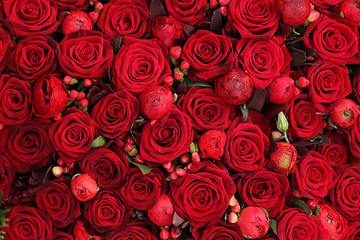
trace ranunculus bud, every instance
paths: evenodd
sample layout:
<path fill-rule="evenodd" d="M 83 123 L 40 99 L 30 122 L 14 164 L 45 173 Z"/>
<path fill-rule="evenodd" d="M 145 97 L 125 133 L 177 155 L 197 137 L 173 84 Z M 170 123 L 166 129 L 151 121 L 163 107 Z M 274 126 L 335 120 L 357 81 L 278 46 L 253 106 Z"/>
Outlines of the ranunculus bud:
<path fill-rule="evenodd" d="M 90 240 L 91 236 L 84 228 L 83 224 L 83 220 L 82 219 L 78 219 L 75 224 L 74 227 L 74 234 L 75 240 Z"/>
<path fill-rule="evenodd" d="M 159 85 L 154 85 L 156 86 L 151 86 L 147 88 L 141 93 L 139 97 L 140 101 L 140 109 L 143 114 L 146 118 L 155 120 L 160 118 L 164 116 L 171 108 L 173 104 L 173 95 L 169 88 Z"/>
<path fill-rule="evenodd" d="M 78 175 L 75 175 L 71 181 L 70 187 L 73 194 L 75 198 L 79 200 L 84 202 L 89 200 L 96 196 L 96 195 L 98 191 L 98 186 L 96 182 L 90 175 L 86 174 L 82 174 Z"/>
<path fill-rule="evenodd" d="M 245 207 L 240 213 L 237 223 L 240 228 L 241 231 L 245 238 L 251 238 L 251 239 L 263 237 L 267 232 L 269 228 L 269 220 L 263 209 L 259 207 Z"/>
<path fill-rule="evenodd" d="M 200 137 L 199 142 L 199 147 L 201 151 L 207 158 L 211 158 L 217 160 L 221 160 L 220 158 L 223 156 L 226 139 L 226 135 L 225 133 L 218 130 L 209 130 Z"/>
<path fill-rule="evenodd" d="M 67 15 L 62 24 L 62 32 L 65 36 L 66 35 L 73 32 L 78 32 L 81 30 L 91 30 L 93 29 L 93 25 L 91 20 L 86 12 L 82 11 L 71 11 L 69 15 Z"/>
<path fill-rule="evenodd" d="M 163 43 L 169 48 L 175 45 L 175 38 L 181 38 L 185 36 L 183 29 L 183 24 L 172 18 L 164 16 L 160 16 L 155 18 L 152 22 L 152 31 L 153 37 L 158 39 Z"/>
<path fill-rule="evenodd" d="M 286 132 L 288 129 L 289 124 L 286 117 L 285 116 L 283 112 L 280 112 L 278 115 L 277 123 L 277 127 L 280 132 Z"/>
<path fill-rule="evenodd" d="M 276 7 L 277 9 L 281 14 L 283 22 L 293 27 L 303 25 L 307 20 L 310 14 L 311 8 L 310 0 L 276 0 Z"/>
<path fill-rule="evenodd" d="M 32 103 L 33 111 L 34 115 L 40 118 L 48 119 L 54 117 L 62 111 L 67 105 L 67 101 L 70 100 L 61 80 L 53 75 L 46 75 L 41 78 L 37 80 L 35 85 L 33 89 L 33 96 Z"/>
<path fill-rule="evenodd" d="M 357 106 L 355 102 L 349 99 L 345 99 L 335 103 L 335 104 L 332 109 L 330 115 L 332 121 L 338 126 L 345 128 L 347 128 L 353 125 L 356 121 L 360 113 L 359 107 Z"/>
<path fill-rule="evenodd" d="M 330 205 L 325 203 L 319 205 L 320 209 L 320 211 L 318 215 L 318 219 L 319 219 L 321 224 L 330 234 L 330 239 L 345 239 L 345 237 L 349 227 L 348 221 Z"/>
<path fill-rule="evenodd" d="M 291 144 L 284 142 L 276 142 L 278 149 L 270 155 L 270 159 L 267 164 L 268 169 L 283 173 L 293 173 L 295 170 L 297 155 L 298 155 L 295 147 Z"/>
<path fill-rule="evenodd" d="M 287 76 L 283 76 L 277 78 L 273 80 L 269 87 L 270 91 L 270 101 L 277 104 L 281 104 L 286 103 L 290 101 L 294 95 L 295 91 L 295 84 L 293 79 Z"/>
<path fill-rule="evenodd" d="M 229 72 L 223 75 L 215 81 L 215 91 L 218 96 L 222 98 L 226 102 L 233 105 L 238 105 L 243 103 L 247 101 L 251 96 L 253 88 L 253 84 L 249 76 L 245 71 L 240 68 L 235 67 Z"/>
<path fill-rule="evenodd" d="M 149 218 L 152 222 L 158 226 L 162 227 L 163 226 L 168 226 L 172 225 L 173 221 L 174 211 L 173 205 L 168 195 L 167 194 L 163 194 L 156 200 L 154 204 L 151 205 L 148 209 L 147 213 Z"/>

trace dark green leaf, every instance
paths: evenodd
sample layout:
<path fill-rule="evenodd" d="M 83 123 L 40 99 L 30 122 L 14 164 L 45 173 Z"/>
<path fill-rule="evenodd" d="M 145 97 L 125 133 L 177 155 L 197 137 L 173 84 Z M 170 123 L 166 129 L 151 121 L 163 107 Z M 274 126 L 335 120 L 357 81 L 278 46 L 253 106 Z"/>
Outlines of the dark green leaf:
<path fill-rule="evenodd" d="M 314 210 L 313 211 L 313 215 L 317 217 L 320 211 L 320 207 L 316 206 Z"/>
<path fill-rule="evenodd" d="M 245 122 L 247 120 L 248 116 L 248 108 L 247 108 L 245 103 L 239 106 L 243 116 L 243 122 Z"/>
<path fill-rule="evenodd" d="M 311 210 L 305 202 L 298 198 L 294 197 L 292 197 L 293 202 L 293 206 L 301 209 L 305 211 L 305 213 L 310 214 L 308 215 L 312 214 L 312 211 Z"/>
<path fill-rule="evenodd" d="M 194 82 L 186 81 L 186 86 L 189 87 L 197 87 L 195 86 L 203 87 L 207 87 L 211 88 L 212 87 L 210 83 L 204 82 Z"/>
<path fill-rule="evenodd" d="M 270 227 L 276 235 L 278 234 L 277 231 L 278 224 L 276 220 L 274 219 L 270 219 L 269 225 Z"/>
<path fill-rule="evenodd" d="M 144 175 L 145 175 L 151 172 L 153 168 L 145 165 L 140 165 L 142 164 L 135 163 L 131 160 L 130 155 L 129 157 L 127 153 L 126 155 L 127 157 L 129 162 L 138 167 L 139 167 L 139 168 Z"/>

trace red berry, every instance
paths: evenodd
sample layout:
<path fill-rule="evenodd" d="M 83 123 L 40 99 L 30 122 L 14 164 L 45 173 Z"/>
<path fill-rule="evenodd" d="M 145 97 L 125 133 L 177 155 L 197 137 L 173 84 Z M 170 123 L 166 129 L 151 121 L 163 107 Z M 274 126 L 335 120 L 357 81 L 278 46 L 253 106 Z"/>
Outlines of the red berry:
<path fill-rule="evenodd" d="M 97 11 L 101 11 L 103 8 L 104 7 L 103 4 L 97 1 L 95 4 L 95 10 Z"/>
<path fill-rule="evenodd" d="M 135 142 L 132 136 L 130 135 L 126 135 L 124 141 L 126 143 L 135 144 Z"/>
<path fill-rule="evenodd" d="M 82 99 L 80 102 L 81 106 L 84 108 L 86 108 L 88 106 L 89 102 L 87 99 Z"/>
<path fill-rule="evenodd" d="M 174 239 L 179 238 L 181 234 L 181 228 L 179 227 L 172 227 L 170 231 L 171 238 Z"/>
<path fill-rule="evenodd" d="M 193 163 L 199 163 L 201 161 L 200 156 L 198 152 L 193 152 L 191 158 Z"/>
<path fill-rule="evenodd" d="M 167 87 L 171 87 L 173 84 L 173 77 L 172 76 L 168 76 L 163 79 L 163 85 L 164 83 Z"/>
<path fill-rule="evenodd" d="M 61 166 L 64 166 L 65 164 L 65 162 L 60 158 L 57 160 L 57 164 Z"/>
<path fill-rule="evenodd" d="M 70 76 L 68 75 L 67 75 L 63 78 L 63 82 L 66 84 L 71 84 L 72 80 Z"/>
<path fill-rule="evenodd" d="M 193 163 L 189 163 L 186 167 L 189 171 L 190 170 L 192 166 Z"/>
<path fill-rule="evenodd" d="M 129 143 L 125 143 L 123 150 L 126 152 L 131 152 L 133 150 L 133 146 Z"/>
<path fill-rule="evenodd" d="M 166 162 L 165 162 L 162 164 L 165 169 L 167 170 L 171 168 L 172 162 L 170 161 Z"/>
<path fill-rule="evenodd" d="M 229 4 L 230 2 L 230 0 L 220 0 L 218 1 L 221 6 L 225 6 Z"/>
<path fill-rule="evenodd" d="M 139 163 L 137 164 L 145 165 L 145 161 L 142 159 L 141 158 L 139 154 L 135 155 L 135 156 L 133 160 L 134 163 Z"/>
<path fill-rule="evenodd" d="M 301 76 L 298 80 L 298 87 L 303 88 L 307 87 L 310 83 L 309 79 L 308 79 L 305 77 Z"/>
<path fill-rule="evenodd" d="M 170 236 L 169 231 L 164 228 L 163 228 L 160 233 L 160 239 L 165 240 L 167 240 Z"/>
<path fill-rule="evenodd" d="M 97 79 L 92 79 L 92 83 L 95 85 L 98 85 L 100 83 L 100 79 L 96 78 Z"/>
<path fill-rule="evenodd" d="M 84 82 L 84 86 L 86 87 L 88 87 L 92 86 L 93 82 L 93 81 L 89 79 L 85 79 Z"/>
<path fill-rule="evenodd" d="M 299 190 L 295 190 L 292 194 L 293 196 L 297 198 L 301 198 L 301 194 Z"/>
<path fill-rule="evenodd" d="M 61 119 L 62 118 L 61 114 L 58 114 L 52 118 L 56 121 L 57 121 Z M 1 127 L 1 123 L 0 126 L 0 131 L 2 128 Z"/>
<path fill-rule="evenodd" d="M 97 22 L 97 21 L 99 17 L 99 12 L 97 11 L 91 11 L 89 14 L 89 18 L 90 18 L 92 22 Z"/>
<path fill-rule="evenodd" d="M 184 60 L 182 60 L 180 67 L 182 70 L 186 70 L 190 68 L 190 65 L 188 61 Z"/>
<path fill-rule="evenodd" d="M 238 202 L 234 205 L 236 206 L 231 206 L 230 209 L 231 211 L 236 213 L 240 212 L 241 209 L 239 203 Z"/>
<path fill-rule="evenodd" d="M 184 73 L 180 71 L 174 71 L 174 78 L 177 80 L 179 80 L 183 78 L 184 77 Z"/>
<path fill-rule="evenodd" d="M 177 168 L 179 169 L 175 169 L 177 170 L 175 171 L 178 176 L 184 176 L 186 174 L 186 170 L 182 168 Z"/>
<path fill-rule="evenodd" d="M 175 171 L 174 171 L 170 173 L 170 178 L 171 180 L 175 180 L 179 177 Z"/>
<path fill-rule="evenodd" d="M 185 154 L 183 154 L 182 156 L 181 154 L 180 161 L 182 164 L 187 164 L 190 160 L 190 159 L 189 155 Z"/>
<path fill-rule="evenodd" d="M 64 170 L 64 168 L 60 166 L 55 166 L 52 168 L 52 172 L 55 177 L 59 177 L 63 174 Z"/>
<path fill-rule="evenodd" d="M 220 12 L 222 16 L 227 16 L 228 14 L 228 8 L 225 6 L 223 6 L 219 8 Z"/>
<path fill-rule="evenodd" d="M 79 92 L 77 98 L 76 99 L 80 101 L 81 100 L 85 98 L 85 93 L 83 92 Z"/>
<path fill-rule="evenodd" d="M 176 165 L 172 163 L 169 169 L 166 169 L 166 171 L 170 173 L 174 171 L 176 166 L 174 166 Z"/>
<path fill-rule="evenodd" d="M 307 204 L 311 210 L 315 209 L 315 208 L 317 204 L 315 201 L 311 200 L 307 202 Z"/>
<path fill-rule="evenodd" d="M 74 99 L 78 96 L 78 92 L 75 90 L 71 90 L 70 93 L 70 97 Z"/>
<path fill-rule="evenodd" d="M 182 51 L 182 48 L 179 46 L 175 46 L 171 48 L 169 54 L 170 52 L 170 56 L 174 57 L 175 59 L 179 59 L 181 55 Z"/>
<path fill-rule="evenodd" d="M 218 1 L 216 0 L 210 0 L 209 5 L 210 9 L 213 9 L 217 7 L 218 5 Z"/>

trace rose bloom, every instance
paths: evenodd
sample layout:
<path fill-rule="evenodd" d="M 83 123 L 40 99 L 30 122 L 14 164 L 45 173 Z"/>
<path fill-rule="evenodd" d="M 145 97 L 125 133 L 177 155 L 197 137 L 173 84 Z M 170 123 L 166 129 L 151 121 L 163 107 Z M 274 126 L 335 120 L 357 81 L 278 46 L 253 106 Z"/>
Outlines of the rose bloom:
<path fill-rule="evenodd" d="M 278 27 L 280 18 L 280 14 L 277 10 L 275 4 L 275 0 L 251 0 L 247 1 L 239 0 L 232 0 L 229 5 L 229 19 L 228 23 L 234 30 L 240 34 L 241 38 L 249 38 L 253 39 L 266 41 L 273 37 L 275 32 Z"/>
<path fill-rule="evenodd" d="M 309 94 L 310 98 L 314 104 L 315 108 L 322 112 L 326 113 L 330 111 L 333 103 L 344 98 L 352 92 L 351 84 L 346 66 L 341 66 L 337 64 L 330 61 L 321 60 L 314 63 L 318 65 L 311 66 L 307 71 L 307 77 L 310 81 L 309 90 Z"/>
<path fill-rule="evenodd" d="M 231 123 L 231 119 L 235 116 L 235 110 L 233 106 L 227 103 L 221 98 L 217 96 L 213 89 L 209 88 L 195 87 L 191 87 L 186 94 L 183 99 L 182 107 L 182 111 L 190 117 L 193 127 L 197 130 L 203 132 L 210 130 L 217 130 L 222 131 L 228 128 Z"/>
<path fill-rule="evenodd" d="M 3 192 L 3 200 L 6 201 L 8 200 L 9 195 L 12 191 L 15 179 L 15 170 L 8 160 L 4 155 L 0 154 L 0 192 Z M 0 133 L 2 134 L 1 130 Z M 1 145 L 1 141 L 0 143 Z"/>
<path fill-rule="evenodd" d="M 235 172 L 249 172 L 264 168 L 267 162 L 266 155 L 269 151 L 270 143 L 269 138 L 265 134 L 259 127 L 260 126 L 250 123 L 244 123 L 240 117 L 237 117 L 230 126 L 227 132 L 227 138 L 225 147 L 225 151 L 224 155 L 223 160 L 226 166 L 230 169 Z"/>
<path fill-rule="evenodd" d="M 114 38 L 118 36 L 130 36 L 136 38 L 145 38 L 149 35 L 150 29 L 150 14 L 149 9 L 145 1 L 141 0 L 114 0 L 104 5 L 104 7 L 97 22 L 97 27 L 105 34 Z"/>
<path fill-rule="evenodd" d="M 40 186 L 36 191 L 36 200 L 37 207 L 45 212 L 49 215 L 52 220 L 53 224 L 57 227 L 62 228 L 70 224 L 74 223 L 77 217 L 81 215 L 79 201 L 76 200 L 72 194 L 69 186 L 70 182 L 70 179 L 66 177 L 62 177 L 48 182 Z"/>
<path fill-rule="evenodd" d="M 350 226 L 348 232 L 348 234 L 347 234 L 345 239 L 352 240 L 356 240 L 360 239 L 360 222 L 353 222 Z"/>
<path fill-rule="evenodd" d="M 48 215 L 42 211 L 38 209 L 31 207 L 23 205 L 17 205 L 11 209 L 7 216 L 9 220 L 6 222 L 7 226 L 5 229 L 5 235 L 7 239 L 39 239 L 43 240 L 48 239 L 53 239 L 53 229 L 52 222 Z"/>
<path fill-rule="evenodd" d="M 195 240 L 215 240 L 219 239 L 226 240 L 243 240 L 244 238 L 242 235 L 238 225 L 236 224 L 229 224 L 219 219 L 215 219 L 208 223 L 208 224 L 201 222 L 197 224 L 196 224 L 191 233 Z"/>
<path fill-rule="evenodd" d="M 3 5 L 3 9 L 6 17 L 5 21 L 5 25 L 10 29 L 11 35 L 17 38 L 21 38 L 32 35 L 37 34 L 43 34 L 50 35 L 58 28 L 65 16 L 64 12 L 60 11 L 51 1 L 45 0 L 25 0 L 23 1 L 9 0 L 2 1 Z"/>
<path fill-rule="evenodd" d="M 59 9 L 67 11 L 78 10 L 84 10 L 88 7 L 89 3 L 89 1 L 85 0 L 51 0 L 51 2 L 55 4 Z"/>
<path fill-rule="evenodd" d="M 197 164 L 193 164 L 191 168 L 187 173 L 185 177 L 181 177 L 176 180 L 170 182 L 170 197 L 174 205 L 174 209 L 179 216 L 189 220 L 190 225 L 195 226 L 196 223 L 203 222 L 205 223 L 210 222 L 215 219 L 221 218 L 228 207 L 230 198 L 235 194 L 236 188 L 226 169 L 221 169 L 214 164 L 208 161 L 204 161 Z"/>
<path fill-rule="evenodd" d="M 183 52 L 182 59 L 188 61 L 191 67 L 189 71 L 189 77 L 191 81 L 204 81 L 211 82 L 215 80 L 215 78 L 227 72 L 232 68 L 234 61 L 234 54 L 232 44 L 229 38 L 225 36 L 215 34 L 209 31 L 203 30 L 198 30 L 189 37 L 185 44 L 183 48 Z"/>
<path fill-rule="evenodd" d="M 343 139 L 346 137 L 340 135 L 335 132 L 326 132 L 324 135 L 331 141 L 330 144 L 326 145 L 318 145 L 316 150 L 321 154 L 327 158 L 330 163 L 331 167 L 341 166 L 345 164 L 347 162 L 348 158 L 348 147 L 345 143 Z"/>
<path fill-rule="evenodd" d="M 350 127 L 348 132 L 349 144 L 349 148 L 351 153 L 354 157 L 359 159 L 360 157 L 360 118 L 358 117 L 355 123 Z"/>
<path fill-rule="evenodd" d="M 61 67 L 65 72 L 67 74 L 76 78 L 102 78 L 108 76 L 108 71 L 112 64 L 113 58 L 113 48 L 109 40 L 105 38 L 103 34 L 99 32 L 91 30 L 81 30 L 78 32 L 70 33 L 62 40 L 58 46 L 57 51 L 58 60 Z"/>
<path fill-rule="evenodd" d="M 31 85 L 27 82 L 19 79 L 15 77 L 12 77 L 4 73 L 0 78 L 0 122 L 5 125 L 22 124 L 30 121 L 31 117 L 31 109 L 32 89 Z"/>
<path fill-rule="evenodd" d="M 244 70 L 246 70 L 253 81 L 255 88 L 266 87 L 277 77 L 281 75 L 288 75 L 290 72 L 290 62 L 292 58 L 285 45 L 282 38 L 274 36 L 268 41 L 259 41 L 252 39 L 240 39 L 236 47 L 237 56 L 238 64 L 243 66 Z"/>
<path fill-rule="evenodd" d="M 129 223 L 125 226 L 115 230 L 111 231 L 106 234 L 106 239 L 109 240 L 123 239 L 140 240 L 145 240 L 143 239 L 150 240 L 154 240 L 158 239 L 156 235 L 151 231 L 151 227 L 146 223 L 142 221 L 137 221 L 139 222 L 135 222 Z"/>
<path fill-rule="evenodd" d="M 311 0 L 311 3 L 320 8 L 322 8 L 326 9 L 332 7 L 330 6 L 335 6 L 339 4 L 345 0 Z"/>
<path fill-rule="evenodd" d="M 195 25 L 199 24 L 203 21 L 206 20 L 207 6 L 207 1 L 205 0 L 190 0 L 186 1 L 178 0 L 165 0 L 165 4 L 170 16 L 173 17 L 179 21 L 191 25 Z"/>
<path fill-rule="evenodd" d="M 3 71 L 6 67 L 8 62 L 7 61 L 9 56 L 12 51 L 12 47 L 11 43 L 12 43 L 10 36 L 10 35 L 7 30 L 6 30 L 2 27 L 0 27 L 0 71 L 3 72 Z"/>
<path fill-rule="evenodd" d="M 71 235 L 65 232 L 60 231 L 56 230 L 58 231 L 55 231 L 54 236 L 54 240 L 74 240 L 74 237 Z"/>
<path fill-rule="evenodd" d="M 9 161 L 18 173 L 24 173 L 40 169 L 49 163 L 50 158 L 54 151 L 48 132 L 48 123 L 40 119 L 33 118 L 29 123 L 21 125 L 12 126 L 8 126 L 4 128 L 1 135 L 4 139 L 3 146 L 5 148 L 4 152 Z"/>
<path fill-rule="evenodd" d="M 137 96 L 145 89 L 150 86 L 161 84 L 164 78 L 172 74 L 170 67 L 170 61 L 167 47 L 158 40 L 156 39 L 146 40 L 142 40 L 129 37 L 125 37 L 124 40 L 125 44 L 121 47 L 119 52 L 114 58 L 113 66 L 111 70 L 112 80 L 115 89 L 122 89 L 126 90 L 132 94 Z"/>

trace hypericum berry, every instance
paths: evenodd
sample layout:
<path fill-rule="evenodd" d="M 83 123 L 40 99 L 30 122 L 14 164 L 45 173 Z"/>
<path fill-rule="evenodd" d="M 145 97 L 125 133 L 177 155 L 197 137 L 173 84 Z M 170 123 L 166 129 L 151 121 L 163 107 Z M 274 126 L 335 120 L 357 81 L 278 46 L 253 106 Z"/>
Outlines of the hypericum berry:
<path fill-rule="evenodd" d="M 103 4 L 98 1 L 95 3 L 95 10 L 97 11 L 101 11 L 103 8 L 104 7 Z"/>
<path fill-rule="evenodd" d="M 134 156 L 133 162 L 136 163 L 143 165 L 145 164 L 145 161 L 141 158 L 139 154 L 138 154 Z"/>
<path fill-rule="evenodd" d="M 183 78 L 184 77 L 184 73 L 180 71 L 174 71 L 174 78 L 177 80 L 179 80 Z"/>
<path fill-rule="evenodd" d="M 137 150 L 135 145 L 131 145 L 133 146 L 133 150 L 128 153 L 129 156 L 133 157 L 137 155 L 138 154 L 138 150 Z"/>
<path fill-rule="evenodd" d="M 230 2 L 230 0 L 220 0 L 218 1 L 221 6 L 225 6 L 229 4 Z"/>
<path fill-rule="evenodd" d="M 54 120 L 57 121 L 61 119 L 62 117 L 60 113 L 56 115 L 53 117 Z M 0 131 L 2 128 L 1 127 L 1 123 L 0 126 Z"/>
<path fill-rule="evenodd" d="M 89 87 L 92 86 L 93 82 L 92 80 L 88 79 L 84 79 L 84 85 L 85 87 Z"/>
<path fill-rule="evenodd" d="M 173 84 L 173 77 L 172 76 L 168 76 L 163 79 L 163 84 L 170 88 Z"/>
<path fill-rule="evenodd" d="M 311 210 L 315 209 L 315 208 L 317 204 L 315 201 L 311 200 L 307 202 L 307 204 Z"/>
<path fill-rule="evenodd" d="M 191 156 L 192 162 L 195 163 L 199 163 L 201 161 L 200 156 L 198 152 L 193 152 Z"/>
<path fill-rule="evenodd" d="M 90 18 L 92 22 L 97 22 L 97 21 L 99 17 L 99 12 L 97 11 L 91 11 L 89 14 L 89 18 Z"/>
<path fill-rule="evenodd" d="M 180 46 L 175 46 L 171 48 L 169 54 L 170 52 L 170 56 L 174 57 L 175 59 L 179 59 L 181 57 L 182 49 Z"/>
<path fill-rule="evenodd" d="M 100 79 L 96 78 L 97 79 L 92 79 L 92 83 L 95 85 L 98 85 L 100 83 Z"/>
<path fill-rule="evenodd" d="M 63 82 L 66 84 L 71 84 L 72 80 L 70 76 L 68 75 L 67 75 L 63 78 Z"/>
<path fill-rule="evenodd" d="M 165 162 L 162 164 L 165 169 L 167 170 L 171 168 L 172 162 L 170 161 L 166 162 Z"/>
<path fill-rule="evenodd" d="M 130 135 L 126 135 L 124 139 L 125 144 L 126 143 L 129 143 L 132 144 L 130 145 L 135 144 L 135 142 L 132 136 Z"/>
<path fill-rule="evenodd" d="M 84 108 L 86 108 L 87 107 L 89 103 L 88 99 L 83 99 L 80 101 L 80 105 Z"/>
<path fill-rule="evenodd" d="M 170 178 L 171 180 L 175 180 L 179 177 L 175 171 L 174 171 L 170 173 Z"/>
<path fill-rule="evenodd" d="M 232 212 L 239 213 L 241 209 L 241 208 L 239 204 L 240 203 L 236 203 L 236 205 L 235 206 L 231 206 L 230 209 Z"/>
<path fill-rule="evenodd" d="M 170 233 L 164 228 L 163 228 L 160 233 L 160 239 L 165 240 L 166 240 L 170 237 Z"/>
<path fill-rule="evenodd" d="M 193 163 L 189 163 L 186 167 L 189 171 L 190 170 L 192 166 Z"/>
<path fill-rule="evenodd" d="M 176 239 L 180 237 L 181 233 L 181 228 L 179 227 L 172 227 L 170 231 L 170 234 L 172 239 Z"/>
<path fill-rule="evenodd" d="M 296 85 L 301 88 L 303 88 L 307 87 L 310 83 L 309 79 L 305 78 L 307 77 L 301 76 L 296 83 L 297 83 Z"/>
<path fill-rule="evenodd" d="M 70 98 L 74 99 L 78 96 L 78 92 L 75 90 L 71 90 L 70 93 Z"/>
<path fill-rule="evenodd" d="M 65 161 L 63 161 L 60 157 L 57 161 L 57 164 L 61 166 L 64 166 L 65 165 Z"/>
<path fill-rule="evenodd" d="M 209 5 L 210 9 L 213 9 L 217 7 L 219 3 L 218 2 L 217 0 L 210 0 Z"/>
<path fill-rule="evenodd" d="M 184 60 L 182 60 L 180 66 L 180 67 L 182 70 L 186 70 L 190 68 L 190 65 L 188 61 Z"/>
<path fill-rule="evenodd" d="M 55 166 L 52 168 L 52 172 L 55 177 L 59 177 L 63 174 L 64 170 L 65 169 L 61 166 Z"/>
<path fill-rule="evenodd" d="M 174 171 L 175 171 L 176 166 L 174 166 L 176 165 L 172 163 L 169 169 L 166 169 L 167 172 L 170 173 Z"/>
<path fill-rule="evenodd" d="M 86 97 L 84 92 L 79 92 L 76 98 L 76 99 L 80 101 Z"/>
<path fill-rule="evenodd" d="M 232 196 L 229 201 L 229 205 L 231 206 L 235 206 L 236 204 L 237 203 L 238 203 L 237 199 L 234 197 L 236 196 Z"/>
<path fill-rule="evenodd" d="M 219 8 L 219 10 L 222 16 L 227 16 L 228 14 L 228 7 L 227 6 L 223 6 Z"/>
<path fill-rule="evenodd" d="M 125 143 L 123 150 L 128 153 L 129 151 L 130 153 L 133 149 L 133 146 L 129 143 Z"/>
<path fill-rule="evenodd" d="M 301 198 L 301 194 L 299 190 L 297 189 L 294 191 L 293 191 L 292 195 L 297 198 Z"/>
<path fill-rule="evenodd" d="M 185 176 L 186 174 L 186 170 L 182 168 L 177 168 L 179 169 L 175 169 L 177 170 L 175 171 L 178 176 Z"/>
<path fill-rule="evenodd" d="M 183 164 L 187 164 L 190 160 L 190 159 L 189 155 L 185 154 L 182 154 L 180 158 L 180 162 Z"/>
<path fill-rule="evenodd" d="M 237 222 L 238 221 L 238 217 L 236 213 L 235 212 L 231 212 L 228 217 L 229 224 L 230 222 L 232 224 Z"/>

